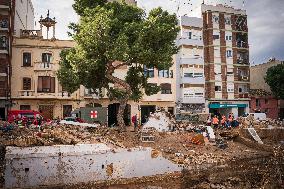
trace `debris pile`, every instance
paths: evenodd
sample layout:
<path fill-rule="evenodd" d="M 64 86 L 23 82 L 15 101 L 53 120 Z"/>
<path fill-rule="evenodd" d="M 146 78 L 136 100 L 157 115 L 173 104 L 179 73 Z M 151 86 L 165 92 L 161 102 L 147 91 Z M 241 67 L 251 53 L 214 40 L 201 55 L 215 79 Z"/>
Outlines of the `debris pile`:
<path fill-rule="evenodd" d="M 170 114 L 165 112 L 157 112 L 155 113 L 150 115 L 147 122 L 143 125 L 143 128 L 155 128 L 157 131 L 162 132 L 170 131 L 172 130 L 175 123 L 174 119 L 170 117 Z"/>

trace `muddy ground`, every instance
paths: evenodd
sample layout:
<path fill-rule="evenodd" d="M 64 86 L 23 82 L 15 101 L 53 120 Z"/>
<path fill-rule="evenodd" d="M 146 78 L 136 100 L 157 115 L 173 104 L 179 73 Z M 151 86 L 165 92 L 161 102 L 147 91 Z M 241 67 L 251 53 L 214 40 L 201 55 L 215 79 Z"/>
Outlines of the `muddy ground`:
<path fill-rule="evenodd" d="M 0 168 L 1 176 L 0 180 L 2 187 L 4 182 L 4 166 L 5 146 L 17 146 L 21 147 L 63 144 L 67 145 L 71 145 L 79 143 L 87 143 L 89 144 L 103 142 L 115 148 L 130 148 L 140 146 L 147 147 L 151 147 L 168 159 L 183 166 L 184 170 L 181 174 L 165 175 L 144 178 L 125 180 L 103 182 L 103 183 L 82 184 L 75 186 L 67 186 L 62 188 L 95 188 L 118 189 L 135 188 L 140 189 L 158 189 L 167 188 L 171 189 L 196 188 L 284 188 L 284 148 L 280 144 L 284 137 L 283 130 L 271 131 L 259 130 L 261 136 L 268 145 L 264 148 L 259 148 L 259 145 L 248 136 L 244 130 L 236 129 L 228 131 L 231 133 L 239 133 L 223 140 L 227 147 L 224 149 L 219 148 L 216 144 L 206 141 L 204 145 L 200 145 L 192 144 L 190 140 L 196 133 L 187 131 L 162 133 L 155 132 L 155 142 L 145 143 L 141 142 L 139 132 L 134 132 L 132 127 L 128 127 L 126 132 L 120 132 L 116 129 L 105 128 L 95 129 L 89 129 L 73 126 L 57 126 L 47 125 L 40 129 L 36 128 L 14 128 L 8 131 L 0 131 Z M 223 130 L 217 130 L 216 133 L 222 134 Z"/>

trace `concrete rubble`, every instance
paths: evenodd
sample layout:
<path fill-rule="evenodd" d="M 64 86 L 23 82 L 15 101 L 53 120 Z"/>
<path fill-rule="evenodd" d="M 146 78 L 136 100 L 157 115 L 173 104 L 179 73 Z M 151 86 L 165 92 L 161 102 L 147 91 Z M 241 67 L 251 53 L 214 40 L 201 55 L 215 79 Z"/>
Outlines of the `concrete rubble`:
<path fill-rule="evenodd" d="M 261 181 L 254 183 L 248 183 L 246 179 L 250 178 L 257 179 L 252 175 L 242 179 L 241 175 L 234 175 L 230 167 L 232 163 L 236 170 L 241 169 L 250 174 L 250 170 L 244 168 L 252 165 L 260 170 L 264 167 L 263 160 L 267 161 L 267 166 L 273 167 L 277 165 L 280 172 L 277 182 L 283 182 L 284 164 L 283 160 L 284 148 L 284 128 L 281 121 L 267 119 L 262 121 L 239 118 L 240 125 L 236 128 L 225 129 L 223 128 L 213 129 L 205 125 L 201 122 L 197 123 L 183 122 L 176 123 L 174 119 L 163 112 L 159 112 L 152 115 L 144 126 L 138 132 L 133 132 L 134 127 L 127 127 L 126 132 L 121 132 L 115 128 L 108 128 L 100 126 L 92 127 L 88 127 L 81 125 L 76 125 L 62 124 L 53 122 L 44 124 L 40 127 L 32 126 L 28 128 L 20 127 L 3 122 L 0 123 L 1 127 L 0 133 L 1 155 L 3 161 L 6 153 L 6 161 L 10 159 L 25 157 L 24 152 L 27 154 L 41 154 L 40 148 L 34 153 L 30 151 L 32 147 L 46 147 L 45 154 L 49 151 L 56 155 L 56 150 L 58 146 L 67 145 L 72 145 L 72 152 L 76 154 L 62 153 L 67 156 L 71 155 L 82 156 L 83 159 L 87 154 L 96 154 L 90 151 L 88 145 L 102 145 L 105 152 L 110 154 L 108 163 L 104 163 L 105 177 L 111 177 L 115 180 L 95 183 L 103 186 L 107 183 L 111 185 L 121 184 L 132 187 L 143 185 L 142 183 L 152 183 L 153 187 L 172 188 L 178 186 L 185 189 L 184 184 L 190 188 L 200 187 L 205 186 L 209 188 L 234 188 L 234 182 L 239 184 L 235 188 L 250 188 L 254 186 L 260 187 Z M 197 170 L 208 170 L 208 172 L 197 171 L 196 178 L 202 181 L 192 186 L 187 181 L 195 179 L 194 177 L 190 178 L 182 172 L 172 175 L 173 174 L 156 173 L 145 175 L 139 175 L 139 179 L 128 177 L 118 177 L 118 171 L 127 167 L 126 163 L 129 156 L 122 157 L 120 165 L 111 157 L 122 152 L 132 154 L 143 150 L 144 149 L 150 149 L 148 155 L 150 159 L 146 161 L 158 160 L 163 157 L 170 162 L 191 174 Z M 223 181 L 213 179 L 221 176 L 224 168 L 232 178 Z M 249 132 L 249 128 L 253 128 L 263 143 L 257 142 Z M 4 183 L 4 173 L 5 167 L 2 161 L 1 170 L 1 182 Z M 260 178 L 265 179 L 267 175 L 262 175 L 262 173 L 271 170 L 267 168 L 260 173 Z M 85 145 L 84 152 L 79 150 L 80 145 Z M 176 182 L 170 182 L 172 177 L 176 178 Z M 143 135 L 152 139 L 142 139 Z M 141 156 L 135 156 L 139 159 L 145 156 Z M 239 165 L 245 166 L 240 169 Z M 245 163 L 252 161 L 249 165 Z M 90 186 L 86 184 L 86 189 Z M 5 146 L 14 146 L 10 147 L 5 148 Z M 71 184 L 76 185 L 73 181 Z"/>

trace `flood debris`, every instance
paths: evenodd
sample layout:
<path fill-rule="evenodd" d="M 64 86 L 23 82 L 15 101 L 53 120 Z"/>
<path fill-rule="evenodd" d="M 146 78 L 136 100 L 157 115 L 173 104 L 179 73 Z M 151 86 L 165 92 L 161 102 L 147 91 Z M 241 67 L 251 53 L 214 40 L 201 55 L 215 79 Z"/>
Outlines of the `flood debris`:
<path fill-rule="evenodd" d="M 240 123 L 238 127 L 221 127 L 214 128 L 203 123 L 199 122 L 177 122 L 165 112 L 159 112 L 151 116 L 144 126 L 137 131 L 133 132 L 133 127 L 127 127 L 125 132 L 120 132 L 115 128 L 108 128 L 103 126 L 89 127 L 78 125 L 61 124 L 53 122 L 44 124 L 40 126 L 21 127 L 1 122 L 0 137 L 0 142 L 3 147 L 8 146 L 20 147 L 24 149 L 30 147 L 53 147 L 59 145 L 69 145 L 74 146 L 104 144 L 110 149 L 106 152 L 112 158 L 122 150 L 131 153 L 136 152 L 135 148 L 143 151 L 144 148 L 152 148 L 148 153 L 149 158 L 159 161 L 161 157 L 165 158 L 180 168 L 191 171 L 196 169 L 198 173 L 197 176 L 202 182 L 198 186 L 204 186 L 214 188 L 230 187 L 234 188 L 234 182 L 242 183 L 245 178 L 234 176 L 226 181 L 219 182 L 208 177 L 204 181 L 200 170 L 206 170 L 217 169 L 219 172 L 216 177 L 221 175 L 223 169 L 229 166 L 234 162 L 252 160 L 258 158 L 267 158 L 279 165 L 278 183 L 283 182 L 283 156 L 283 145 L 284 131 L 282 123 L 274 120 L 249 120 L 242 118 L 237 119 Z M 98 166 L 102 169 L 107 179 L 110 178 L 117 178 L 126 185 L 136 180 L 131 177 L 126 181 L 122 179 L 120 170 L 133 165 L 128 163 L 128 156 L 120 159 L 121 163 L 119 166 L 113 161 L 102 162 Z M 262 144 L 252 137 L 249 130 L 254 130 L 263 143 Z M 153 174 L 150 180 L 145 179 L 146 183 L 155 183 L 153 176 L 160 176 Z M 97 161 L 92 156 L 89 163 Z M 138 159 L 145 157 L 144 155 L 134 157 Z M 155 186 L 162 186 L 163 183 L 158 182 Z M 75 171 L 80 168 L 76 166 L 72 168 Z M 274 149 L 278 146 L 282 146 L 281 148 L 277 148 L 277 154 Z M 261 160 L 256 166 L 262 166 Z M 82 159 L 86 157 L 86 153 L 83 153 Z M 182 182 L 182 178 L 178 178 L 178 182 Z M 2 173 L 6 167 L 2 166 Z M 7 153 L 3 152 L 2 157 Z M 30 169 L 25 173 L 30 173 Z M 78 155 L 82 155 L 81 151 Z M 225 184 L 221 182 L 230 183 Z"/>

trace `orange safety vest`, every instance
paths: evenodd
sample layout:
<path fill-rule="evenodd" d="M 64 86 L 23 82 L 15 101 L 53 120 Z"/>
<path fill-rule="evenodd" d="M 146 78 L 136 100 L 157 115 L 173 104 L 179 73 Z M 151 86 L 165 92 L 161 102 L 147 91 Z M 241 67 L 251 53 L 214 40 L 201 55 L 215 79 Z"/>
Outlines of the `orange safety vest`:
<path fill-rule="evenodd" d="M 213 124 L 218 124 L 219 122 L 218 118 L 213 118 Z"/>

